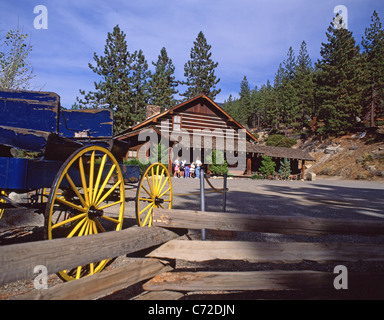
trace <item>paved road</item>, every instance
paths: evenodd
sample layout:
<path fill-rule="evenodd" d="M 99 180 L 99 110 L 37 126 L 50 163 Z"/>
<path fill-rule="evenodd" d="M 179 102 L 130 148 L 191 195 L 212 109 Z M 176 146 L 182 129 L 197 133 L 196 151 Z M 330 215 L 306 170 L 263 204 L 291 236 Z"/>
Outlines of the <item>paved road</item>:
<path fill-rule="evenodd" d="M 336 180 L 332 179 L 319 180 L 311 182 L 305 181 L 280 181 L 237 179 L 228 179 L 228 185 L 229 191 L 227 195 L 227 211 L 232 212 L 277 215 L 311 216 L 316 217 L 359 219 L 384 219 L 384 183 L 380 182 Z M 172 178 L 174 194 L 181 194 L 199 191 L 199 179 L 182 179 Z M 187 195 L 174 198 L 174 208 L 200 210 L 200 205 L 199 195 Z M 220 211 L 222 204 L 222 195 L 216 193 L 206 194 L 206 211 Z M 223 187 L 223 179 L 211 179 L 212 184 L 219 189 Z M 209 186 L 205 184 L 208 190 Z"/>

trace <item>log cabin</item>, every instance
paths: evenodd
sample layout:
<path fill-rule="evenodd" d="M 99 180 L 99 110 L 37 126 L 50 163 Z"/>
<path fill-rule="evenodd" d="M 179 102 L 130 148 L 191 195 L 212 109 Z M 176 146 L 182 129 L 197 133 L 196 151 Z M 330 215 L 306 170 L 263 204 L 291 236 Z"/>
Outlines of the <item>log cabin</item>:
<path fill-rule="evenodd" d="M 230 172 L 235 175 L 249 175 L 257 171 L 261 164 L 262 157 L 268 154 L 276 163 L 276 170 L 279 170 L 280 162 L 285 158 L 290 160 L 292 174 L 304 176 L 305 162 L 314 160 L 309 154 L 299 149 L 272 147 L 259 145 L 257 138 L 217 104 L 205 95 L 201 94 L 162 112 L 159 106 L 150 105 L 146 107 L 146 120 L 118 134 L 114 137 L 125 142 L 129 147 L 126 154 L 126 159 L 140 159 L 143 163 L 148 162 L 149 152 L 154 144 L 160 143 L 167 149 L 165 161 L 168 165 L 168 170 L 172 173 L 172 162 L 178 157 L 186 159 L 187 163 L 194 162 L 198 156 L 204 162 L 211 153 L 213 149 L 220 150 L 228 163 Z"/>

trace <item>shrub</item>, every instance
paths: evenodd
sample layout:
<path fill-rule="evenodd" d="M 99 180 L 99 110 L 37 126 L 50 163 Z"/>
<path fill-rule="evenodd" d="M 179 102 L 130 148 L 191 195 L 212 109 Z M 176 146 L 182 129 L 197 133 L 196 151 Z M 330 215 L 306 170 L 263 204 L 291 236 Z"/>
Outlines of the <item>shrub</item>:
<path fill-rule="evenodd" d="M 279 171 L 281 178 L 285 180 L 288 179 L 291 173 L 291 168 L 290 161 L 286 158 L 284 158 L 284 161 L 280 161 L 280 166 L 281 164 Z"/>
<path fill-rule="evenodd" d="M 275 171 L 275 167 L 276 165 L 269 156 L 265 156 L 264 154 L 263 159 L 261 162 L 262 164 L 259 170 L 260 170 L 261 173 L 267 175 L 274 175 Z"/>
<path fill-rule="evenodd" d="M 290 148 L 296 144 L 297 143 L 296 139 L 292 138 L 286 137 L 283 135 L 279 134 L 275 134 L 269 136 L 266 141 L 266 145 L 269 146 L 282 147 L 286 147 Z"/>
<path fill-rule="evenodd" d="M 212 154 L 207 156 L 207 162 L 210 163 L 209 166 L 209 170 L 214 174 L 219 175 L 223 175 L 227 173 L 228 171 L 228 165 L 225 159 L 224 160 L 224 155 L 223 151 L 214 149 L 212 152 Z"/>

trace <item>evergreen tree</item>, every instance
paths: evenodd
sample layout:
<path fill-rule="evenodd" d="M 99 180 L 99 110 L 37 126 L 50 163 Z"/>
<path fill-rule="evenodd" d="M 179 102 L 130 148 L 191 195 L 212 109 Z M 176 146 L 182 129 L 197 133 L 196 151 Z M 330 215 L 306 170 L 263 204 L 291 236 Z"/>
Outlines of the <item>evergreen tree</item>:
<path fill-rule="evenodd" d="M 95 73 L 101 77 L 100 81 L 94 83 L 95 91 L 86 93 L 84 90 L 79 90 L 84 99 L 77 98 L 77 106 L 82 109 L 85 108 L 110 108 L 114 114 L 114 131 L 118 132 L 127 128 L 133 125 L 138 121 L 142 121 L 145 117 L 144 112 L 144 107 L 148 98 L 147 88 L 148 66 L 141 50 L 132 54 L 128 52 L 124 33 L 117 24 L 114 28 L 112 33 L 108 33 L 103 57 L 94 53 L 95 66 L 89 63 L 89 68 Z"/>
<path fill-rule="evenodd" d="M 295 77 L 294 86 L 296 93 L 299 105 L 299 109 L 301 112 L 301 126 L 304 127 L 308 124 L 310 119 L 314 116 L 314 94 L 313 69 L 311 61 L 308 53 L 305 40 L 301 45 L 295 68 Z"/>
<path fill-rule="evenodd" d="M 184 66 L 184 76 L 186 77 L 186 81 L 180 83 L 187 86 L 187 91 L 180 95 L 188 99 L 203 93 L 213 100 L 221 91 L 221 89 L 216 89 L 216 85 L 219 83 L 220 79 L 216 77 L 215 73 L 218 63 L 213 62 L 211 58 L 212 54 L 210 51 L 212 45 L 208 45 L 207 41 L 202 31 L 201 30 L 197 37 L 190 54 L 190 59 Z"/>
<path fill-rule="evenodd" d="M 134 52 L 131 56 L 132 60 L 131 71 L 131 75 L 128 79 L 129 82 L 128 85 L 131 91 L 131 99 L 133 106 L 133 110 L 132 119 L 134 123 L 139 122 L 145 120 L 145 107 L 149 101 L 149 88 L 150 72 L 148 69 L 148 64 L 142 51 L 143 50 L 139 50 Z"/>
<path fill-rule="evenodd" d="M 165 108 L 165 107 L 169 108 L 173 107 L 177 103 L 174 97 L 178 92 L 176 89 L 178 83 L 175 79 L 174 72 L 176 71 L 171 59 L 168 56 L 166 49 L 163 47 L 158 58 L 157 62 L 151 62 L 155 67 L 155 71 L 152 75 L 149 85 L 150 91 L 150 95 L 151 103 L 160 106 L 162 112 Z"/>
<path fill-rule="evenodd" d="M 319 101 L 319 118 L 324 121 L 324 126 L 318 128 L 318 132 L 323 135 L 335 134 L 337 135 L 346 133 L 356 122 L 356 117 L 361 116 L 361 61 L 359 51 L 359 47 L 355 45 L 355 40 L 351 32 L 343 28 L 336 28 L 332 22 L 326 34 L 328 42 L 322 44 L 320 55 L 323 57 L 315 64 L 319 71 L 316 80 L 318 88 L 317 93 Z"/>
<path fill-rule="evenodd" d="M 296 61 L 294 52 L 292 47 L 289 47 L 288 53 L 287 54 L 287 58 L 284 62 L 284 79 L 287 81 L 292 81 L 295 79 Z"/>
<path fill-rule="evenodd" d="M 371 18 L 371 23 L 369 27 L 365 29 L 365 33 L 362 39 L 362 45 L 365 50 L 363 54 L 364 62 L 365 79 L 364 102 L 365 110 L 364 114 L 369 120 L 371 126 L 375 126 L 375 118 L 379 115 L 383 115 L 384 85 L 384 31 L 378 14 L 375 10 Z"/>
<path fill-rule="evenodd" d="M 240 105 L 239 116 L 239 122 L 240 122 L 244 125 L 245 125 L 249 124 L 249 120 L 252 112 L 251 92 L 247 78 L 244 76 L 240 86 L 240 91 L 239 95 L 240 97 L 239 101 Z"/>
<path fill-rule="evenodd" d="M 291 168 L 290 161 L 286 158 L 285 157 L 283 161 L 280 161 L 280 166 L 279 171 L 280 175 L 283 180 L 287 180 L 291 174 Z"/>

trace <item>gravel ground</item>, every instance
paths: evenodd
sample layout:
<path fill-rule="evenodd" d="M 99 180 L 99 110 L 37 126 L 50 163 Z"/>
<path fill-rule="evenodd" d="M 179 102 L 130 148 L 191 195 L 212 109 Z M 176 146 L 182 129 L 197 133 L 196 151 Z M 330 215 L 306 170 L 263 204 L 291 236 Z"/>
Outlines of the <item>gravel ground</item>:
<path fill-rule="evenodd" d="M 367 219 L 379 221 L 384 220 L 384 211 L 383 182 L 353 181 L 321 178 L 314 182 L 300 181 L 268 181 L 239 178 L 229 179 L 226 212 L 271 215 L 284 215 L 350 219 Z M 16 210 L 9 210 L 0 221 L 0 245 L 4 245 L 29 241 L 35 241 L 43 239 L 43 217 L 31 212 L 27 213 Z M 379 237 L 335 236 L 312 237 L 240 232 L 232 233 L 207 232 L 207 240 L 259 241 L 278 242 L 282 241 L 347 242 L 362 242 L 377 243 L 379 247 L 384 244 L 384 235 Z M 312 270 L 332 272 L 334 265 L 305 262 L 298 264 L 252 264 L 244 262 L 225 262 L 191 263 L 177 259 L 176 264 L 176 269 L 193 271 L 207 270 L 211 271 L 216 270 L 228 271 L 239 270 Z M 200 195 L 190 194 L 199 192 L 200 184 L 199 179 L 182 179 L 172 178 L 174 197 L 173 209 L 200 210 Z M 232 293 L 222 292 L 214 296 L 199 292 L 186 295 L 185 299 L 242 299 L 265 298 L 307 298 L 307 296 L 287 294 L 283 293 L 278 296 L 274 293 L 265 292 L 257 293 Z M 0 286 L 0 300 L 11 298 L 29 291 L 33 289 L 33 281 L 27 280 Z M 384 272 L 384 267 L 382 263 L 362 262 L 346 265 L 351 272 Z M 221 211 L 223 202 L 222 194 L 208 193 L 206 197 L 206 211 Z M 141 292 L 141 283 L 128 289 L 108 297 L 105 299 L 125 299 L 130 298 Z M 125 228 L 135 224 L 135 216 L 133 202 L 127 203 L 125 218 Z M 133 258 L 119 257 L 107 268 L 113 268 L 123 263 L 129 263 Z M 185 239 L 201 239 L 201 230 L 190 230 Z M 52 286 L 61 282 L 56 275 L 50 275 L 48 284 Z M 217 188 L 223 188 L 223 178 L 209 180 Z M 134 197 L 134 191 L 127 191 L 127 196 Z M 319 298 L 327 293 L 318 293 Z M 384 293 L 379 298 L 384 299 Z M 211 189 L 206 185 L 207 191 Z"/>

